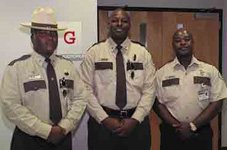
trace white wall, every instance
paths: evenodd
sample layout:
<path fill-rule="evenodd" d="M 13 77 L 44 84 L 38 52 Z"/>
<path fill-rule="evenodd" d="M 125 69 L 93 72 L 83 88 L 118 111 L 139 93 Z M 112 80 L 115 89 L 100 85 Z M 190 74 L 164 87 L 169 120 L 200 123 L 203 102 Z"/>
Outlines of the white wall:
<path fill-rule="evenodd" d="M 3 72 L 7 64 L 14 59 L 19 57 L 26 53 L 28 53 L 31 51 L 30 47 L 30 35 L 24 33 L 19 30 L 20 22 L 31 21 L 31 16 L 34 9 L 39 6 L 49 6 L 55 9 L 57 16 L 58 21 L 81 21 L 82 23 L 83 49 L 86 50 L 91 45 L 97 41 L 97 1 L 95 0 L 45 0 L 0 0 L 0 11 L 1 9 L 0 18 L 0 67 L 0 79 L 2 78 Z M 9 150 L 9 147 L 11 139 L 11 134 L 14 128 L 14 126 L 6 119 L 2 113 L 0 107 L 0 150 Z M 81 150 L 87 150 L 87 135 L 86 122 L 87 116 L 86 116 L 74 138 L 74 149 Z"/>

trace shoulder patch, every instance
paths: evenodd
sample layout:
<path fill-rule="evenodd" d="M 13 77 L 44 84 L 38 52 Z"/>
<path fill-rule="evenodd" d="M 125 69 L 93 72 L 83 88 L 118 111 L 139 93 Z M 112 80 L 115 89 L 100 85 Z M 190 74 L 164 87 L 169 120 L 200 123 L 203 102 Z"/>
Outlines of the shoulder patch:
<path fill-rule="evenodd" d="M 23 55 L 23 56 L 19 58 L 14 60 L 7 65 L 12 66 L 16 63 L 16 62 L 25 60 L 29 58 L 30 57 L 32 56 L 30 55 Z"/>
<path fill-rule="evenodd" d="M 175 58 L 171 59 L 168 61 L 166 62 L 169 63 L 173 62 Z"/>
<path fill-rule="evenodd" d="M 141 43 L 137 41 L 132 41 L 132 43 L 137 44 L 143 47 L 148 51 L 150 51 L 145 47 L 146 46 Z"/>
<path fill-rule="evenodd" d="M 163 67 L 167 64 L 172 63 L 170 62 L 174 61 L 174 59 L 172 59 L 163 64 L 159 67 L 157 68 L 159 69 Z"/>
<path fill-rule="evenodd" d="M 101 43 L 105 42 L 105 40 L 102 41 L 98 42 L 97 42 L 93 44 L 93 45 L 89 47 L 87 51 L 89 51 L 92 47 Z"/>
<path fill-rule="evenodd" d="M 198 61 L 211 65 L 208 61 L 199 59 L 198 57 L 197 59 Z"/>

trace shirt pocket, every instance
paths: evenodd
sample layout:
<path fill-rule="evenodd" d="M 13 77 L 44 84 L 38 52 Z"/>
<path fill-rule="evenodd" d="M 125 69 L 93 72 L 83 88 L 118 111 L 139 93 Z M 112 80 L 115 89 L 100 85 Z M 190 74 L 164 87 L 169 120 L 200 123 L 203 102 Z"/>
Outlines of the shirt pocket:
<path fill-rule="evenodd" d="M 200 107 L 202 107 L 204 109 L 209 105 L 211 96 L 211 82 L 209 77 L 199 76 L 194 76 L 194 83 L 197 90 L 197 94 L 198 98 L 197 97 Z"/>
<path fill-rule="evenodd" d="M 167 79 L 162 81 L 162 83 L 163 95 L 161 95 L 165 98 L 162 100 L 167 101 L 173 101 L 177 100 L 177 99 L 179 96 L 179 86 L 180 82 L 179 78 L 174 78 L 170 79 Z"/>
<path fill-rule="evenodd" d="M 132 85 L 142 86 L 144 82 L 144 70 L 143 63 L 137 62 L 128 62 L 127 65 L 127 74 L 130 81 L 130 83 L 134 84 Z"/>
<path fill-rule="evenodd" d="M 46 95 L 46 91 L 47 87 L 45 81 L 46 80 L 35 80 L 31 81 L 27 81 L 23 83 L 24 92 L 25 94 L 24 93 L 23 103 L 26 105 L 32 105 L 30 106 L 40 105 L 37 103 L 41 103 Z M 36 101 L 39 100 L 38 102 Z"/>
<path fill-rule="evenodd" d="M 207 86 L 211 86 L 211 79 L 208 77 L 198 76 L 194 76 L 194 84 L 201 84 L 205 86 L 206 85 Z"/>
<path fill-rule="evenodd" d="M 113 63 L 111 62 L 96 62 L 95 65 L 95 81 L 98 83 L 107 84 L 111 82 L 113 78 Z"/>
<path fill-rule="evenodd" d="M 64 77 L 60 79 L 59 78 L 60 87 L 60 91 L 62 92 L 60 92 L 63 97 L 70 97 L 70 94 L 71 96 L 74 88 L 74 80 L 70 79 L 65 79 Z"/>
<path fill-rule="evenodd" d="M 31 81 L 25 82 L 23 83 L 24 87 L 24 89 L 25 93 L 35 91 L 37 91 L 41 89 L 46 89 L 46 84 L 44 80 L 38 80 L 36 81 Z"/>

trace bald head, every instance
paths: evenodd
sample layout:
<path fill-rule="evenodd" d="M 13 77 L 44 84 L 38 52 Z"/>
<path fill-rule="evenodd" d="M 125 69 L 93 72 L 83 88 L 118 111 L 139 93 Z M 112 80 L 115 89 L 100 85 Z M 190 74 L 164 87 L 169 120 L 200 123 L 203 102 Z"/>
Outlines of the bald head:
<path fill-rule="evenodd" d="M 184 29 L 179 29 L 174 33 L 173 38 L 172 45 L 177 57 L 180 58 L 185 57 L 189 57 L 187 56 L 191 57 L 193 53 L 193 39 L 192 35 L 188 30 Z"/>
<path fill-rule="evenodd" d="M 173 39 L 176 37 L 185 36 L 189 36 L 192 40 L 193 38 L 192 34 L 186 29 L 182 28 L 180 29 L 178 29 L 173 35 Z"/>
<path fill-rule="evenodd" d="M 110 18 L 111 19 L 116 13 L 120 12 L 126 16 L 126 17 L 130 19 L 130 15 L 129 12 L 122 8 L 118 8 L 116 9 L 111 13 Z"/>

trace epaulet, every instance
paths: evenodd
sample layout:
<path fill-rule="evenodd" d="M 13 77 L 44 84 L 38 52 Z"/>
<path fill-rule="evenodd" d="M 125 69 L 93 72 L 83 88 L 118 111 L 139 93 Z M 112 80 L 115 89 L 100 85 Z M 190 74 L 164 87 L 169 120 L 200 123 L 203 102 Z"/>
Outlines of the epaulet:
<path fill-rule="evenodd" d="M 25 60 L 29 58 L 30 57 L 32 56 L 30 55 L 23 55 L 23 56 L 19 58 L 14 60 L 7 65 L 12 66 L 16 63 L 16 62 Z"/>
<path fill-rule="evenodd" d="M 212 65 L 212 64 L 205 60 L 200 60 L 202 59 L 197 58 L 198 61 L 211 65 Z"/>
<path fill-rule="evenodd" d="M 89 47 L 87 51 L 89 51 L 92 47 L 101 43 L 105 42 L 105 40 L 102 41 L 98 42 L 97 42 L 93 44 L 93 45 Z"/>
<path fill-rule="evenodd" d="M 58 58 L 66 60 L 72 62 L 70 59 L 63 57 L 65 56 L 60 55 L 56 55 L 57 58 L 58 56 Z"/>
<path fill-rule="evenodd" d="M 173 59 L 169 59 L 171 60 L 167 61 L 167 63 L 170 63 L 175 60 Z"/>
<path fill-rule="evenodd" d="M 159 69 L 166 65 L 167 64 L 172 62 L 173 61 L 175 60 L 173 59 L 170 60 L 163 64 L 157 69 Z"/>
<path fill-rule="evenodd" d="M 149 52 L 149 51 L 146 47 L 146 46 L 141 43 L 137 41 L 133 41 L 131 42 L 139 45 L 143 47 Z"/>
<path fill-rule="evenodd" d="M 132 41 L 133 43 L 138 44 L 143 47 L 145 47 L 145 45 L 137 41 Z"/>

